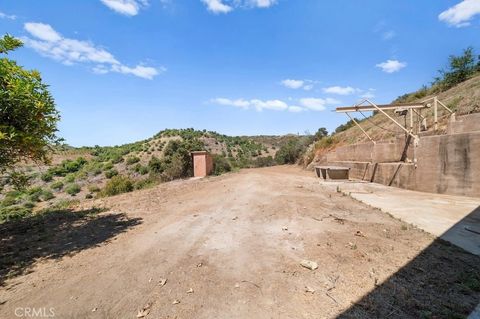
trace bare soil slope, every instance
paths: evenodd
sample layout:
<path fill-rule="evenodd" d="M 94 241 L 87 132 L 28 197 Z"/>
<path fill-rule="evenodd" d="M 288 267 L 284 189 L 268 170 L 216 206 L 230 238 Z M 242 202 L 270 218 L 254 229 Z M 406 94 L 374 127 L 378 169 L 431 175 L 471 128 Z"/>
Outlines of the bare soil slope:
<path fill-rule="evenodd" d="M 347 317 L 366 318 L 379 317 L 418 318 L 424 315 L 442 317 L 469 314 L 480 298 L 477 276 L 480 272 L 480 258 L 433 239 L 430 235 L 319 184 L 319 180 L 295 167 L 274 167 L 265 169 L 253 169 L 202 180 L 177 181 L 160 185 L 154 188 L 95 201 L 86 202 L 74 213 L 60 213 L 47 223 L 42 219 L 26 226 L 24 221 L 0 225 L 0 268 L 14 268 L 9 277 L 3 277 L 0 289 L 0 318 L 13 318 L 16 307 L 54 308 L 56 318 L 135 318 L 139 310 L 147 318 L 322 318 Z M 309 270 L 299 265 L 302 259 L 317 261 L 319 269 Z M 106 207 L 108 211 L 96 214 L 90 209 L 94 207 Z"/>

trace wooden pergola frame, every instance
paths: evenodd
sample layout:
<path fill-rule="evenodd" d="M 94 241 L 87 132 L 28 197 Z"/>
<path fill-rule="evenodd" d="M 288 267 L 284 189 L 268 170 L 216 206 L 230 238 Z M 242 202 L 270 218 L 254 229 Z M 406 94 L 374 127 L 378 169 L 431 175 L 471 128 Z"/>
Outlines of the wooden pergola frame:
<path fill-rule="evenodd" d="M 378 105 L 367 99 L 365 99 L 359 103 L 348 107 L 339 107 L 334 110 L 338 113 L 345 113 L 361 130 L 371 142 L 376 143 L 361 126 L 350 113 L 365 111 L 377 111 L 381 113 L 407 134 L 413 138 L 416 146 L 419 139 L 418 135 L 414 134 L 413 125 L 414 127 L 413 112 L 423 119 L 425 119 L 425 117 L 421 115 L 421 110 L 431 108 L 433 101 L 434 119 L 434 129 L 438 130 L 438 106 L 440 105 L 452 115 L 455 113 L 451 110 L 435 96 L 417 103 L 405 103 L 382 105 Z M 407 110 L 410 116 L 410 125 L 409 129 L 401 124 L 386 112 L 388 110 Z M 364 104 L 368 103 L 368 105 Z"/>

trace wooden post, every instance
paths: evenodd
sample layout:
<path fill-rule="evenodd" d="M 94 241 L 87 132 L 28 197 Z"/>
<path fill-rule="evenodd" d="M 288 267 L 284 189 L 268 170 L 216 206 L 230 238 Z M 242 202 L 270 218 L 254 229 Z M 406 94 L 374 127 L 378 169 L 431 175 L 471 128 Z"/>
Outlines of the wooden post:
<path fill-rule="evenodd" d="M 437 131 L 438 129 L 438 100 L 436 96 L 434 98 L 434 130 Z"/>
<path fill-rule="evenodd" d="M 413 118 L 413 110 L 411 110 L 413 109 L 409 110 L 410 116 L 410 130 L 412 134 L 413 132 L 413 121 L 414 123 Z"/>

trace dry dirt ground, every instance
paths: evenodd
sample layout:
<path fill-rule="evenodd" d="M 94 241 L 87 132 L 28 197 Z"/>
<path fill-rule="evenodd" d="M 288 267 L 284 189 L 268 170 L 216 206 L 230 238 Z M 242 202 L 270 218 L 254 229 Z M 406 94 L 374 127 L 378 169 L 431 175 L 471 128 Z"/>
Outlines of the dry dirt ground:
<path fill-rule="evenodd" d="M 53 311 L 55 318 L 133 318 L 143 315 L 147 318 L 443 318 L 460 318 L 468 315 L 480 301 L 480 258 L 466 252 L 323 185 L 309 172 L 305 172 L 296 167 L 275 167 L 249 170 L 201 180 L 179 181 L 132 193 L 86 203 L 74 211 L 61 211 L 28 220 L 0 225 L 0 318 L 15 318 L 15 312 L 24 316 L 26 308 Z M 319 268 L 310 271 L 299 264 L 304 259 L 318 262 Z"/>

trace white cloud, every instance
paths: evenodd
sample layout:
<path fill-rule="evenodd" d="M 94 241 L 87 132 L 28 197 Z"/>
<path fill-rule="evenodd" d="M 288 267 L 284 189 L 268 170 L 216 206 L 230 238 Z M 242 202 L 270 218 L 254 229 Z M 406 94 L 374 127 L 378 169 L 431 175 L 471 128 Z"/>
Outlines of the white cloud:
<path fill-rule="evenodd" d="M 148 0 L 100 0 L 102 3 L 111 9 L 118 13 L 129 16 L 134 16 L 138 14 L 141 7 L 148 5 Z"/>
<path fill-rule="evenodd" d="M 71 65 L 77 63 L 94 64 L 92 71 L 98 74 L 103 74 L 111 72 L 126 74 L 130 74 L 147 79 L 152 79 L 161 72 L 165 71 L 164 67 L 159 69 L 142 65 L 138 65 L 134 67 L 127 66 L 118 61 L 111 53 L 102 48 L 97 46 L 90 42 L 80 40 L 65 38 L 48 24 L 28 22 L 24 26 L 25 30 L 34 38 L 25 37 L 22 39 L 26 45 L 42 55 L 53 59 L 67 65 Z"/>
<path fill-rule="evenodd" d="M 41 40 L 47 41 L 50 42 L 55 42 L 60 41 L 62 37 L 49 25 L 48 24 L 36 23 L 25 23 L 24 27 L 26 31 L 27 31 L 33 36 Z"/>
<path fill-rule="evenodd" d="M 15 20 L 16 18 L 16 16 L 14 15 L 9 15 L 4 13 L 0 11 L 0 18 L 3 19 Z"/>
<path fill-rule="evenodd" d="M 314 88 L 313 84 L 307 84 L 303 86 L 303 88 L 305 91 L 309 91 Z"/>
<path fill-rule="evenodd" d="M 277 3 L 278 0 L 201 0 L 206 6 L 208 10 L 216 14 L 224 13 L 228 13 L 239 7 L 267 8 Z"/>
<path fill-rule="evenodd" d="M 245 109 L 245 110 L 252 109 L 260 112 L 264 110 L 282 111 L 297 112 L 305 111 L 306 109 L 299 106 L 291 105 L 281 100 L 275 99 L 271 100 L 249 99 L 251 100 L 241 99 L 215 98 L 209 102 L 220 105 L 229 106 Z"/>
<path fill-rule="evenodd" d="M 217 98 L 210 101 L 216 104 L 228 106 L 233 106 L 241 108 L 248 109 L 249 108 L 251 104 L 250 102 L 246 100 L 240 99 L 233 100 L 225 98 Z"/>
<path fill-rule="evenodd" d="M 113 64 L 111 70 L 115 72 L 126 74 L 131 74 L 136 76 L 139 77 L 151 80 L 152 79 L 161 72 L 165 72 L 167 70 L 166 69 L 162 67 L 158 71 L 156 68 L 143 66 L 142 65 L 138 65 L 132 68 L 132 67 L 125 66 L 120 64 L 115 64 L 114 66 Z"/>
<path fill-rule="evenodd" d="M 226 98 L 217 98 L 210 101 L 216 104 L 228 106 L 232 106 L 241 108 L 246 109 L 250 109 L 252 108 L 258 111 L 269 110 L 278 110 L 276 111 L 286 110 L 289 108 L 288 104 L 280 100 L 265 100 L 265 101 L 257 99 L 246 100 L 244 99 L 238 99 L 234 100 Z"/>
<path fill-rule="evenodd" d="M 463 0 L 463 1 L 441 13 L 438 18 L 439 20 L 456 27 L 462 27 L 470 25 L 470 21 L 475 15 L 480 14 L 480 0 Z"/>
<path fill-rule="evenodd" d="M 223 3 L 222 0 L 202 0 L 202 2 L 206 5 L 208 10 L 214 13 L 227 13 L 233 10 L 234 9 L 230 6 Z"/>
<path fill-rule="evenodd" d="M 323 90 L 325 93 L 341 95 L 348 95 L 353 94 L 360 91 L 359 89 L 348 86 L 346 87 L 337 86 L 333 86 L 331 87 L 323 88 Z"/>
<path fill-rule="evenodd" d="M 288 104 L 280 100 L 270 100 L 264 101 L 256 99 L 250 101 L 251 105 L 258 111 L 261 111 L 265 109 L 274 110 L 287 110 L 288 108 Z"/>
<path fill-rule="evenodd" d="M 289 106 L 288 111 L 293 112 L 301 112 L 306 110 L 307 109 L 297 106 Z"/>
<path fill-rule="evenodd" d="M 232 99 L 220 97 L 210 100 L 210 102 L 219 105 L 236 107 L 247 110 L 252 109 L 260 112 L 264 110 L 285 111 L 296 113 L 310 110 L 315 111 L 321 111 L 325 110 L 327 106 L 342 103 L 339 101 L 332 98 L 320 99 L 322 98 L 305 98 L 298 100 L 299 105 L 290 105 L 289 103 L 276 99 L 271 100 L 249 99 L 251 100 L 243 99 Z"/>
<path fill-rule="evenodd" d="M 331 98 L 321 99 L 323 98 L 304 98 L 300 99 L 300 104 L 304 107 L 311 110 L 317 111 L 321 111 L 325 110 L 328 105 L 331 105 L 340 104 L 341 102 L 335 99 Z"/>
<path fill-rule="evenodd" d="M 303 87 L 305 82 L 302 80 L 286 79 L 281 82 L 281 84 L 284 86 L 291 89 L 298 89 Z"/>
<path fill-rule="evenodd" d="M 313 89 L 314 85 L 313 86 L 314 81 L 308 80 L 307 80 L 286 79 L 281 81 L 281 84 L 286 87 L 292 89 L 302 89 L 308 91 L 312 89 Z"/>
<path fill-rule="evenodd" d="M 261 8 L 267 8 L 273 5 L 278 1 L 276 0 L 250 0 L 250 3 L 255 6 Z"/>
<path fill-rule="evenodd" d="M 381 70 L 387 73 L 392 73 L 400 71 L 402 69 L 407 66 L 407 63 L 398 61 L 399 60 L 388 60 L 386 61 L 378 64 L 375 66 L 383 69 Z"/>

